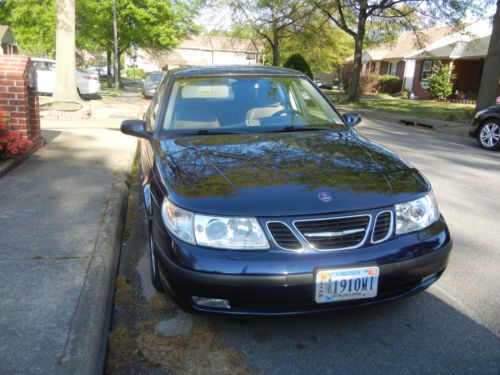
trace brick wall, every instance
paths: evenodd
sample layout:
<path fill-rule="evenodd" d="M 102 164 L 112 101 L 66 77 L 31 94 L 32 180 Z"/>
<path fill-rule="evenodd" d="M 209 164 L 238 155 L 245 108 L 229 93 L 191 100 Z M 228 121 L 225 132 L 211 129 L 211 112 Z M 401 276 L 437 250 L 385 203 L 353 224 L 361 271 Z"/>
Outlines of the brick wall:
<path fill-rule="evenodd" d="M 22 133 L 24 137 L 33 141 L 36 147 L 40 146 L 42 142 L 40 131 L 40 121 L 38 96 L 36 82 L 36 72 L 33 68 L 30 58 L 26 56 L 18 54 L 19 55 L 0 55 L 0 109 L 8 115 L 11 119 L 11 128 Z"/>

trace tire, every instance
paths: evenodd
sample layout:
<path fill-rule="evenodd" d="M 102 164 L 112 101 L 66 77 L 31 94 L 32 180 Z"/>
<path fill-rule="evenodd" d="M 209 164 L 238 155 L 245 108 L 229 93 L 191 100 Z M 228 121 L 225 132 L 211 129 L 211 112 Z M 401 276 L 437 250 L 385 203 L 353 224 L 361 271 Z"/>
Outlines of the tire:
<path fill-rule="evenodd" d="M 151 228 L 152 223 L 150 222 L 148 225 L 148 245 L 150 262 L 151 278 L 152 283 L 155 289 L 159 292 L 164 292 L 165 290 L 161 280 L 159 267 L 158 260 L 158 256 L 155 249 L 154 242 L 152 237 Z"/>
<path fill-rule="evenodd" d="M 492 119 L 485 119 L 481 124 L 478 131 L 477 136 L 477 141 L 481 147 L 487 150 L 500 150 L 500 120 Z"/>

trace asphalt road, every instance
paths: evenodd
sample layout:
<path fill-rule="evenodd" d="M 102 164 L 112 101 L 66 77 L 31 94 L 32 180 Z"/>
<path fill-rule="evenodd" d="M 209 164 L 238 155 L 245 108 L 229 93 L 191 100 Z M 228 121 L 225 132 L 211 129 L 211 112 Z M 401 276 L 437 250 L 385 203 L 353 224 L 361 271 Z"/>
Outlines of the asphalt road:
<path fill-rule="evenodd" d="M 481 150 L 472 139 L 376 121 L 366 121 L 358 128 L 361 133 L 395 151 L 424 173 L 432 183 L 442 212 L 448 222 L 454 241 L 454 247 L 448 268 L 443 277 L 425 292 L 398 302 L 310 317 L 261 319 L 240 321 L 215 318 L 204 318 L 216 327 L 221 344 L 238 350 L 242 359 L 252 372 L 268 375 L 279 374 L 352 374 L 365 373 L 410 374 L 500 374 L 500 244 L 500 154 Z M 137 294 L 151 294 L 146 268 L 140 265 L 145 258 L 145 245 L 144 230 L 132 229 L 132 239 L 139 252 L 144 254 L 139 262 L 137 254 L 130 259 L 138 265 L 129 267 L 129 279 L 140 278 L 141 283 L 131 283 Z M 148 306 L 142 306 L 141 319 L 179 319 L 181 312 L 171 310 L 161 318 L 156 312 L 148 313 Z M 142 369 L 150 368 L 145 360 Z M 199 374 L 209 373 L 201 368 Z M 185 324 L 186 316 L 179 320 Z"/>

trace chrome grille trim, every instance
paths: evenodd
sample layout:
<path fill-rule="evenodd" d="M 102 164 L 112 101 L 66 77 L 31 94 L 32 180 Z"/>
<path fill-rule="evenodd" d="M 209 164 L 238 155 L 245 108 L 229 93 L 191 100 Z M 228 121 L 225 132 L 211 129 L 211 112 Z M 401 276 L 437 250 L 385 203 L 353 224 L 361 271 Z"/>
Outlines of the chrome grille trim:
<path fill-rule="evenodd" d="M 337 216 L 320 218 L 308 219 L 301 219 L 292 221 L 295 230 L 299 234 L 301 238 L 301 242 L 304 241 L 313 249 L 320 252 L 331 251 L 336 251 L 352 249 L 358 248 L 364 245 L 371 231 L 372 227 L 372 214 L 362 214 L 358 215 Z M 301 231 L 297 228 L 296 223 L 317 221 L 321 221 L 343 219 L 357 218 L 360 217 L 368 217 L 368 222 L 365 229 L 365 233 L 361 241 L 355 245 L 346 247 L 325 249 L 319 249 L 314 246 L 304 235 Z"/>
<path fill-rule="evenodd" d="M 378 213 L 377 214 L 375 218 L 373 228 L 372 227 L 371 243 L 376 244 L 386 241 L 392 234 L 393 233 L 394 221 L 394 216 L 392 211 L 390 210 L 385 210 Z M 389 213 L 390 215 L 390 224 L 387 235 L 383 238 L 379 240 L 375 241 L 374 242 L 373 237 L 375 233 L 375 229 L 379 215 L 383 214 L 385 213 Z"/>
<path fill-rule="evenodd" d="M 304 243 L 302 240 L 292 228 L 286 223 L 282 221 L 276 220 L 266 221 L 266 228 L 269 235 L 275 245 L 279 248 L 288 251 L 296 252 L 300 252 L 304 251 Z M 278 244 L 269 228 L 269 224 L 273 224 L 271 223 L 277 223 L 281 224 L 285 226 L 289 229 L 290 232 L 301 245 L 301 247 L 297 249 L 292 249 L 283 247 Z"/>

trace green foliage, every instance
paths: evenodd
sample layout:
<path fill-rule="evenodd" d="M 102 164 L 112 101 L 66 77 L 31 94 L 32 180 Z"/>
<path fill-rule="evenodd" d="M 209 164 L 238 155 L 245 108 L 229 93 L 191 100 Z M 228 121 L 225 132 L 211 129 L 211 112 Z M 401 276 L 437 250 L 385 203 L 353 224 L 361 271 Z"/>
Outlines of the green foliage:
<path fill-rule="evenodd" d="M 394 94 L 400 92 L 402 87 L 402 79 L 396 76 L 388 75 L 381 75 L 378 77 L 379 85 L 379 92 Z"/>
<path fill-rule="evenodd" d="M 141 79 L 144 75 L 144 71 L 143 69 L 131 68 L 127 68 L 125 72 L 127 77 L 131 78 L 134 77 L 137 79 Z"/>
<path fill-rule="evenodd" d="M 353 47 L 352 38 L 340 29 L 329 22 L 325 22 L 320 16 L 315 15 L 310 18 L 307 28 L 301 28 L 291 31 L 290 37 L 284 38 L 281 43 L 280 54 L 282 61 L 287 57 L 294 53 L 299 53 L 309 62 L 312 72 L 330 72 L 339 70 L 342 66 L 346 58 L 353 54 Z"/>
<path fill-rule="evenodd" d="M 436 63 L 433 67 L 433 72 L 427 79 L 429 86 L 429 90 L 434 98 L 440 99 L 444 99 L 448 97 L 452 94 L 453 90 L 453 81 L 456 77 L 456 75 L 452 74 L 449 66 L 440 63 Z"/>
<path fill-rule="evenodd" d="M 56 19 L 55 0 L 6 0 L 0 2 L 0 24 L 8 24 L 15 35 L 21 52 L 36 57 L 54 57 L 55 51 L 55 25 Z"/>
<path fill-rule="evenodd" d="M 301 55 L 297 53 L 292 55 L 291 55 L 284 64 L 283 67 L 293 69 L 302 72 L 312 79 L 313 75 L 311 69 L 309 65 L 302 55 Z"/>
<path fill-rule="evenodd" d="M 119 47 L 120 53 L 135 45 L 148 49 L 167 49 L 174 46 L 184 37 L 198 31 L 198 27 L 193 24 L 200 4 L 199 0 L 181 2 L 170 0 L 117 0 Z M 56 21 L 55 0 L 0 0 L 0 22 L 11 25 L 22 52 L 35 56 L 46 56 L 53 57 L 55 52 L 55 25 Z M 112 0 L 76 0 L 76 47 L 93 52 L 101 52 L 112 49 L 113 37 Z"/>

